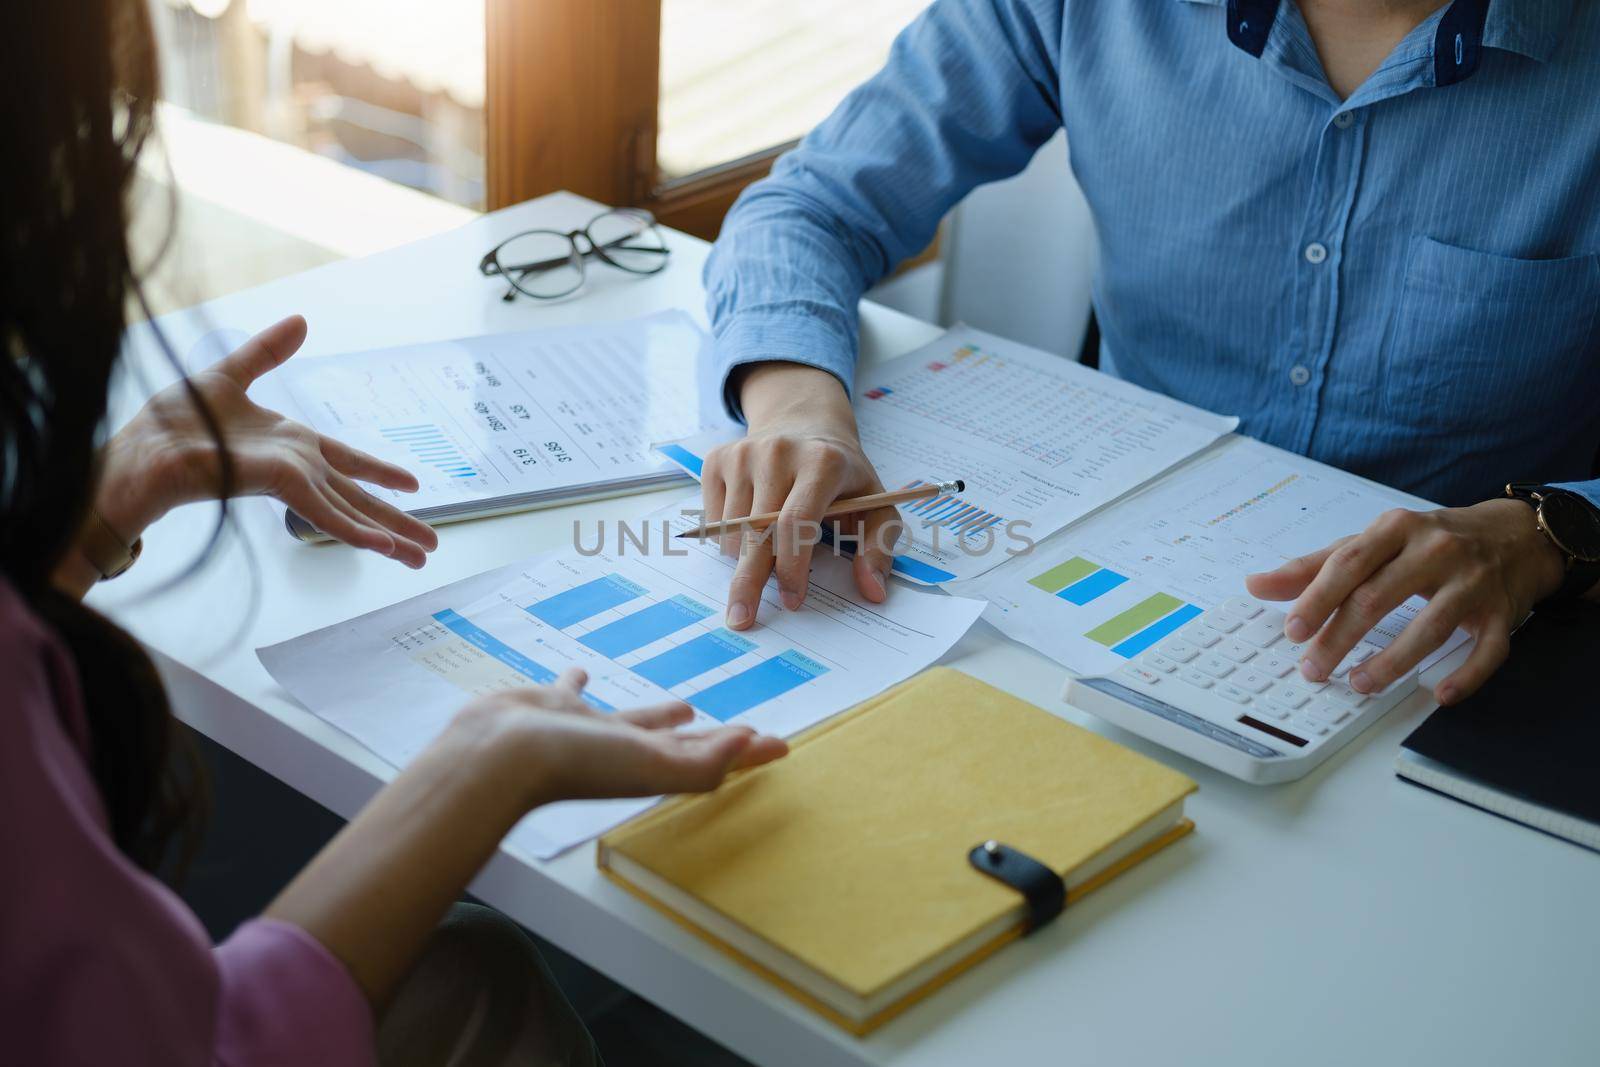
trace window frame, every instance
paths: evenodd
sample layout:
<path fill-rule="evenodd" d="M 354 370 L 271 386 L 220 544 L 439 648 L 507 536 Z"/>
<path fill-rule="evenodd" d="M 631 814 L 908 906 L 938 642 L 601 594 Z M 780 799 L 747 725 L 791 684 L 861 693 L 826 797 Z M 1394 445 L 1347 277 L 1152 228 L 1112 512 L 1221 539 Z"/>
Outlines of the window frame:
<path fill-rule="evenodd" d="M 727 211 L 744 188 L 766 175 L 778 157 L 793 147 L 794 141 L 681 178 L 664 179 L 656 157 L 660 84 L 661 0 L 486 0 L 486 199 L 490 211 L 562 189 L 605 203 L 648 208 L 665 224 L 713 240 Z"/>

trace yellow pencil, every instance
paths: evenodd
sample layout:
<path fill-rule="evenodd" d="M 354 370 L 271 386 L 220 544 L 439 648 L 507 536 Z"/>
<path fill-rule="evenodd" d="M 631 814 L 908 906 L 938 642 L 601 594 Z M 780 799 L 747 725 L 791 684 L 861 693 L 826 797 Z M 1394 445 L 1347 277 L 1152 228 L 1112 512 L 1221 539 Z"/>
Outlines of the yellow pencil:
<path fill-rule="evenodd" d="M 965 488 L 964 480 L 957 479 L 836 501 L 825 510 L 822 517 L 828 519 L 941 495 L 963 493 Z M 709 538 L 735 531 L 764 529 L 777 521 L 781 512 L 771 512 L 704 524 L 698 528 L 678 534 L 678 538 Z"/>

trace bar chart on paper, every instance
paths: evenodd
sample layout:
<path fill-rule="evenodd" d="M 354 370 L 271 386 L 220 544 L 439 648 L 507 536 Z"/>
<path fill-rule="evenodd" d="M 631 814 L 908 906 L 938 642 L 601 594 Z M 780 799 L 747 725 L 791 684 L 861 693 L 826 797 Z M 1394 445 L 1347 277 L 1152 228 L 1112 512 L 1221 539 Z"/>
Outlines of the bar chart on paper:
<path fill-rule="evenodd" d="M 1364 527 L 1389 507 L 1427 506 L 1421 501 L 1242 437 L 1137 496 L 1087 520 L 1038 551 L 1010 563 L 967 587 L 990 602 L 986 615 L 998 628 L 1081 673 L 1107 673 L 1155 644 L 1207 609 L 1243 592 L 1246 574 L 1268 570 Z"/>
<path fill-rule="evenodd" d="M 578 666 L 591 676 L 585 699 L 602 710 L 676 695 L 712 719 L 725 723 L 755 710 L 830 672 L 829 663 L 785 642 L 757 641 L 733 633 L 720 625 L 720 608 L 680 592 L 660 597 L 644 585 L 612 571 L 553 592 L 536 579 L 524 579 L 529 589 L 466 613 L 451 607 L 432 612 L 430 623 L 396 632 L 394 642 L 408 651 L 413 661 L 473 695 L 555 681 L 565 668 Z"/>
<path fill-rule="evenodd" d="M 1078 556 L 1070 559 L 1028 579 L 1029 586 L 1084 610 L 1085 623 L 1090 624 L 1082 636 L 1125 659 L 1131 659 L 1202 613 L 1202 609 L 1163 592 L 1144 594 L 1142 587 L 1130 605 L 1126 596 L 1110 596 L 1127 585 L 1127 576 Z M 1108 606 L 1116 613 L 1106 615 Z"/>
<path fill-rule="evenodd" d="M 418 463 L 435 469 L 445 476 L 456 480 L 478 478 L 481 474 L 474 464 L 467 459 L 462 450 L 441 428 L 433 424 L 416 424 L 404 426 L 380 428 L 379 433 L 384 439 L 408 450 Z"/>
<path fill-rule="evenodd" d="M 722 625 L 733 562 L 708 545 L 660 556 L 556 554 L 490 572 L 259 652 L 264 664 L 298 699 L 397 767 L 414 759 L 470 697 L 552 683 L 573 667 L 588 675 L 583 698 L 602 714 L 677 698 L 692 706 L 700 729 L 730 722 L 786 737 L 869 697 L 933 662 L 977 619 L 980 602 L 907 589 L 884 604 L 870 604 L 856 593 L 848 561 L 830 556 L 816 560 L 805 606 L 791 613 L 765 601 L 754 627 L 736 634 Z M 521 824 L 511 839 L 539 856 L 554 855 L 648 806 L 647 800 L 570 803 L 542 808 Z"/>
<path fill-rule="evenodd" d="M 989 530 L 1004 521 L 1002 517 L 966 501 L 959 495 L 942 495 L 901 505 L 900 510 L 914 529 L 941 528 L 956 538 L 976 541 L 983 532 Z M 927 484 L 926 479 L 915 479 L 901 487 L 908 489 Z"/>

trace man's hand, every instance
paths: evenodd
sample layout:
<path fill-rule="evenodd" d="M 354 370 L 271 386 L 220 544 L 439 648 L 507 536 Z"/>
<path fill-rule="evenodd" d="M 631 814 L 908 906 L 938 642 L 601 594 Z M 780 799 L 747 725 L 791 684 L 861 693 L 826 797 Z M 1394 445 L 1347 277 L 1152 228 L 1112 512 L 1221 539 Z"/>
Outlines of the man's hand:
<path fill-rule="evenodd" d="M 862 450 L 849 400 L 837 379 L 827 372 L 789 362 L 752 365 L 736 382 L 749 430 L 743 439 L 713 451 L 705 460 L 702 482 L 706 521 L 741 518 L 754 513 L 781 511 L 782 518 L 770 532 L 724 536 L 722 550 L 740 557 L 730 589 L 727 625 L 734 630 L 748 628 L 756 619 L 762 589 L 775 566 L 784 607 L 794 611 L 802 605 L 807 588 L 810 562 L 823 511 L 837 499 L 882 491 L 881 483 Z M 857 540 L 853 577 L 862 595 L 874 602 L 883 602 L 900 522 L 896 509 L 887 508 L 836 520 L 838 532 Z"/>
<path fill-rule="evenodd" d="M 1428 605 L 1388 648 L 1352 671 L 1349 681 L 1357 691 L 1377 692 L 1399 678 L 1461 628 L 1476 638 L 1476 646 L 1465 663 L 1435 687 L 1439 704 L 1450 705 L 1475 691 L 1507 657 L 1510 634 L 1537 602 L 1560 589 L 1565 563 L 1559 551 L 1537 529 L 1532 509 L 1518 500 L 1499 499 L 1464 508 L 1419 512 L 1395 510 L 1382 515 L 1367 530 L 1269 572 L 1247 578 L 1250 594 L 1266 600 L 1294 600 L 1284 627 L 1290 641 L 1309 642 L 1301 662 L 1303 676 L 1322 682 L 1372 626 L 1413 594 L 1428 598 Z"/>

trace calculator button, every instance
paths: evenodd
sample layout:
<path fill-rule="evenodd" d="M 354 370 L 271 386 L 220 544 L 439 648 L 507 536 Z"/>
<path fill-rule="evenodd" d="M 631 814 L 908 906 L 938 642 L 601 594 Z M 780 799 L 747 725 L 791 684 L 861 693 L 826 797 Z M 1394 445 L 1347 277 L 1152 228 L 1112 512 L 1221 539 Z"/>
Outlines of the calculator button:
<path fill-rule="evenodd" d="M 1225 610 L 1245 620 L 1253 619 L 1262 613 L 1263 607 L 1253 600 L 1242 597 L 1233 597 L 1225 601 L 1220 607 Z"/>
<path fill-rule="evenodd" d="M 1337 725 L 1349 719 L 1353 713 L 1351 709 L 1331 702 L 1320 700 L 1303 711 L 1304 715 L 1314 721 L 1332 725 Z"/>
<path fill-rule="evenodd" d="M 1249 704 L 1252 698 L 1251 693 L 1235 685 L 1225 682 L 1217 685 L 1213 691 L 1228 700 L 1242 705 Z"/>
<path fill-rule="evenodd" d="M 1311 698 L 1312 694 L 1296 685 L 1284 683 L 1277 686 L 1272 692 L 1272 699 L 1292 709 L 1305 705 Z"/>
<path fill-rule="evenodd" d="M 1240 629 L 1243 624 L 1240 620 L 1225 613 L 1215 612 L 1206 616 L 1203 620 L 1203 624 L 1211 627 L 1221 634 L 1230 634 Z"/>
<path fill-rule="evenodd" d="M 1259 694 L 1264 692 L 1273 684 L 1273 680 L 1254 671 L 1247 670 L 1234 676 L 1232 680 L 1234 684 L 1254 694 Z"/>
<path fill-rule="evenodd" d="M 1204 689 L 1210 688 L 1214 681 L 1212 677 L 1192 667 L 1185 667 L 1179 671 L 1177 677 L 1188 684 L 1197 688 Z"/>
<path fill-rule="evenodd" d="M 1287 616 L 1285 612 L 1277 609 L 1265 608 L 1259 618 L 1268 621 L 1281 632 L 1285 624 Z"/>
<path fill-rule="evenodd" d="M 1214 654 L 1206 654 L 1195 661 L 1194 666 L 1206 674 L 1214 678 L 1222 678 L 1232 673 L 1235 665 L 1228 660 Z"/>
<path fill-rule="evenodd" d="M 1280 626 L 1263 619 L 1257 619 L 1243 626 L 1235 636 L 1240 640 L 1260 648 L 1266 648 L 1283 639 L 1283 633 Z"/>
<path fill-rule="evenodd" d="M 1214 651 L 1224 657 L 1238 663 L 1243 663 L 1252 659 L 1256 655 L 1256 650 L 1243 642 L 1230 638 L 1220 643 Z"/>
<path fill-rule="evenodd" d="M 1184 641 L 1170 640 L 1159 647 L 1159 652 L 1171 660 L 1178 663 L 1187 663 L 1199 656 L 1199 649 Z"/>
<path fill-rule="evenodd" d="M 1356 645 L 1335 668 L 1330 675 L 1335 678 L 1343 678 L 1352 669 L 1376 653 L 1379 649 L 1375 646 L 1365 642 L 1361 642 Z"/>
<path fill-rule="evenodd" d="M 1186 641 L 1201 649 L 1211 648 L 1221 640 L 1223 635 L 1206 626 L 1198 626 L 1190 628 L 1183 633 Z"/>
<path fill-rule="evenodd" d="M 1141 665 L 1162 674 L 1171 673 L 1177 669 L 1178 664 L 1164 656 L 1156 653 L 1149 653 L 1141 661 Z"/>
<path fill-rule="evenodd" d="M 1330 701 L 1346 707 L 1358 707 L 1367 701 L 1368 695 L 1352 690 L 1347 683 L 1330 688 L 1321 695 L 1321 700 Z"/>
<path fill-rule="evenodd" d="M 1264 698 L 1256 702 L 1257 713 L 1269 718 L 1281 721 L 1287 720 L 1290 716 L 1292 710 L 1269 698 Z"/>
<path fill-rule="evenodd" d="M 1302 717 L 1294 722 L 1294 727 L 1310 737 L 1326 736 L 1331 732 L 1331 728 L 1326 724 Z"/>
<path fill-rule="evenodd" d="M 1269 652 L 1252 662 L 1253 669 L 1276 678 L 1282 678 L 1295 671 L 1295 661 Z"/>
<path fill-rule="evenodd" d="M 1130 664 L 1124 667 L 1120 673 L 1130 678 L 1149 685 L 1155 685 L 1161 680 L 1161 676 L 1155 672 L 1140 666 Z"/>

